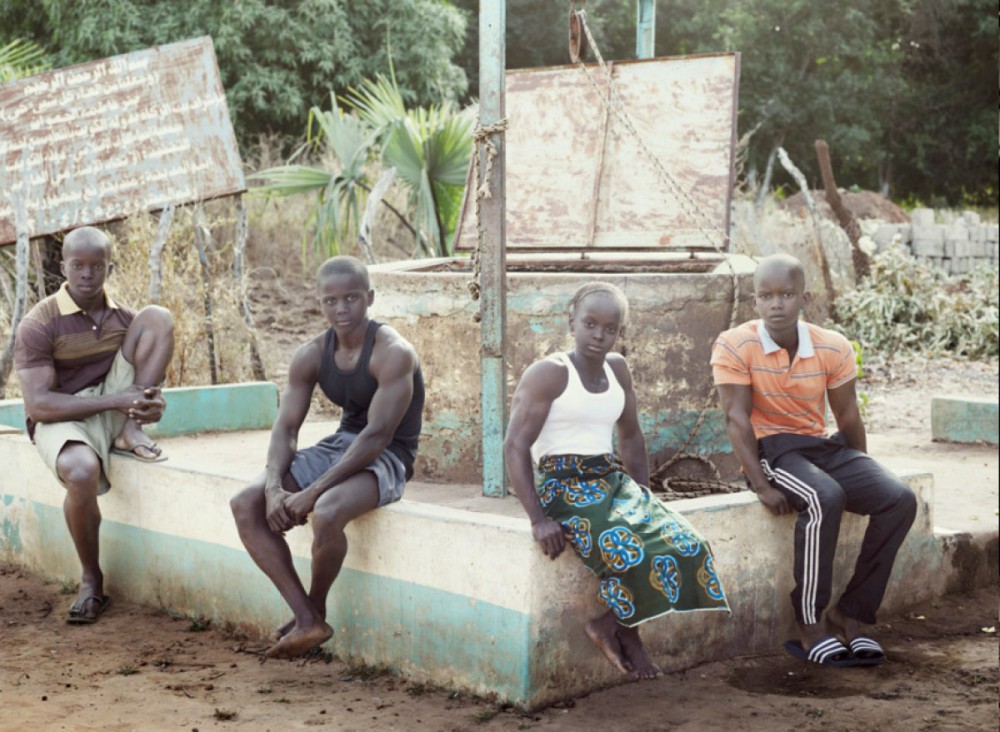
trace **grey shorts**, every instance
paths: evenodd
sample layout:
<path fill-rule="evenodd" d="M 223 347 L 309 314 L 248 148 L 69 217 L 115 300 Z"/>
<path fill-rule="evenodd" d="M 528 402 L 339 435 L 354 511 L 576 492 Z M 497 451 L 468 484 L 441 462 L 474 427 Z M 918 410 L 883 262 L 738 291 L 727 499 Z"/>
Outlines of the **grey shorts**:
<path fill-rule="evenodd" d="M 111 488 L 107 477 L 110 450 L 114 440 L 120 433 L 125 422 L 125 415 L 117 410 L 107 410 L 82 420 L 35 424 L 34 442 L 44 462 L 58 479 L 56 461 L 64 446 L 69 442 L 78 442 L 88 445 L 99 457 L 102 467 L 98 495 L 104 494 Z M 76 392 L 76 396 L 86 397 L 121 392 L 132 386 L 135 376 L 134 369 L 119 350 L 103 383 Z"/>
<path fill-rule="evenodd" d="M 311 447 L 298 451 L 289 469 L 290 474 L 301 490 L 311 484 L 325 472 L 340 461 L 347 449 L 357 437 L 355 433 L 338 432 L 323 439 Z M 406 470 L 401 460 L 389 450 L 385 450 L 371 463 L 365 469 L 375 475 L 378 484 L 379 498 L 378 506 L 383 506 L 397 501 L 401 499 L 406 480 Z"/>

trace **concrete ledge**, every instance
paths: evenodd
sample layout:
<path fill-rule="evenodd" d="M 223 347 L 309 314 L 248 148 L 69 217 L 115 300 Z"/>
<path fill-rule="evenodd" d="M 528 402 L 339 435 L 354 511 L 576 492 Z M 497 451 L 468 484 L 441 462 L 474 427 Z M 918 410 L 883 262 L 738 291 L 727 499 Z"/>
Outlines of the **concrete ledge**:
<path fill-rule="evenodd" d="M 329 647 L 342 658 L 392 667 L 410 678 L 497 697 L 529 709 L 622 681 L 582 633 L 583 622 L 603 611 L 596 599 L 597 582 L 569 552 L 553 563 L 538 552 L 515 499 L 476 499 L 471 485 L 466 509 L 421 502 L 420 497 L 446 488 L 412 483 L 403 501 L 363 517 L 349 527 L 350 553 L 331 598 L 328 619 L 336 631 Z M 114 489 L 100 500 L 103 514 L 101 554 L 110 594 L 186 614 L 243 624 L 267 633 L 288 617 L 279 595 L 244 552 L 228 509 L 228 500 L 258 468 L 237 457 L 258 453 L 265 432 L 168 439 L 169 462 L 149 465 L 113 458 L 109 470 Z M 789 636 L 794 624 L 790 606 L 793 517 L 772 518 L 749 493 L 693 499 L 674 503 L 710 540 L 734 612 L 676 614 L 645 624 L 642 631 L 651 651 L 664 668 L 674 671 L 715 659 L 773 651 Z M 0 556 L 49 577 L 76 581 L 80 570 L 62 515 L 63 490 L 48 472 L 23 434 L 0 435 Z M 918 518 L 899 555 L 884 609 L 888 612 L 964 587 L 997 582 L 997 533 L 934 535 L 932 516 L 932 477 L 922 474 L 904 476 L 919 497 Z M 850 514 L 843 522 L 834 591 L 841 590 L 852 569 L 866 522 Z M 311 531 L 305 527 L 287 535 L 299 573 L 308 577 Z"/>
<path fill-rule="evenodd" d="M 1000 441 L 1000 427 L 998 427 L 998 400 L 994 399 L 954 396 L 933 397 L 931 405 L 932 439 L 938 441 L 965 443 L 982 442 L 995 445 Z"/>
<path fill-rule="evenodd" d="M 163 389 L 168 408 L 159 424 L 149 426 L 146 431 L 152 436 L 165 437 L 208 431 L 227 431 L 270 428 L 277 414 L 278 402 L 277 386 L 272 382 L 263 381 L 209 386 L 179 387 Z M 0 400 L 0 424 L 23 430 L 26 421 L 22 399 Z"/>

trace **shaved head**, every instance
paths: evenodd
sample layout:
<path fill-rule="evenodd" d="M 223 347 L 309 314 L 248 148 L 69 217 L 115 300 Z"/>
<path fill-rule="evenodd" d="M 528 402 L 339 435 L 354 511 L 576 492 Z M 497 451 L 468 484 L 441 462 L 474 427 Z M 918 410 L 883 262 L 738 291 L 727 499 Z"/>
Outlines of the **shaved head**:
<path fill-rule="evenodd" d="M 795 283 L 805 289 L 805 273 L 802 263 L 796 258 L 788 254 L 781 253 L 767 256 L 759 262 L 754 274 L 754 287 L 757 288 L 763 280 L 776 276 L 790 275 Z"/>
<path fill-rule="evenodd" d="M 317 286 L 332 275 L 349 275 L 354 277 L 359 285 L 366 291 L 371 289 L 368 271 L 363 262 L 353 256 L 339 255 L 326 260 L 319 268 L 317 272 Z"/>
<path fill-rule="evenodd" d="M 67 259 L 71 251 L 77 248 L 84 247 L 100 247 L 105 249 L 107 253 L 107 259 L 110 260 L 112 252 L 112 243 L 108 236 L 102 231 L 94 227 L 83 227 L 72 231 L 65 236 L 62 247 L 62 255 L 64 259 Z"/>

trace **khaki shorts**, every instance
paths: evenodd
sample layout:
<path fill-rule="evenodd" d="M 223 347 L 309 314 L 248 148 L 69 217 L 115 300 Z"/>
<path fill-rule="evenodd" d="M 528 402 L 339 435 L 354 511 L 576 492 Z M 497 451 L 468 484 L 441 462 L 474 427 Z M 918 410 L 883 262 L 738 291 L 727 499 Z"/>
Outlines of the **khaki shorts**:
<path fill-rule="evenodd" d="M 44 462 L 58 479 L 56 460 L 67 442 L 78 442 L 89 445 L 101 460 L 102 470 L 98 494 L 104 494 L 111 488 L 107 475 L 109 454 L 115 438 L 121 431 L 127 416 L 117 410 L 109 410 L 94 415 L 84 420 L 35 424 L 34 442 Z M 86 397 L 120 392 L 129 388 L 134 382 L 134 368 L 119 351 L 103 383 L 77 391 L 75 396 Z"/>

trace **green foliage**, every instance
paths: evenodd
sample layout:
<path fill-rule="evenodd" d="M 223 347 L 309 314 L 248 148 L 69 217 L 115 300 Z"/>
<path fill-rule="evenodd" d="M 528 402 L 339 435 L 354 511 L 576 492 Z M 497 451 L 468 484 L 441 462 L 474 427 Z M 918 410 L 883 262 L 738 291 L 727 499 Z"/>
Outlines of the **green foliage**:
<path fill-rule="evenodd" d="M 936 356 L 945 354 L 972 359 L 995 357 L 1000 353 L 998 342 L 998 272 L 991 268 L 981 268 L 966 276 L 950 276 L 939 270 L 921 264 L 900 247 L 893 246 L 888 251 L 873 256 L 871 274 L 857 289 L 838 298 L 836 308 L 838 330 L 858 340 L 867 350 L 880 351 L 884 357 L 891 357 L 897 352 Z"/>
<path fill-rule="evenodd" d="M 773 146 L 782 145 L 816 188 L 820 179 L 813 144 L 820 137 L 829 143 L 839 185 L 887 191 L 894 197 L 916 196 L 933 205 L 985 204 L 997 198 L 996 162 L 998 154 L 994 89 L 998 64 L 996 5 L 986 0 L 845 0 L 835 5 L 806 0 L 656 0 L 656 54 L 662 56 L 725 51 L 741 52 L 739 124 L 742 132 L 761 126 L 751 139 L 747 169 L 761 171 Z M 513 68 L 567 64 L 567 3 L 507 0 L 507 66 Z M 605 58 L 623 60 L 635 57 L 635 2 L 596 0 L 585 3 L 591 28 Z M 455 0 L 469 19 L 465 45 L 458 59 L 475 87 L 478 65 L 477 0 Z M 776 172 L 780 183 L 788 180 L 780 166 Z"/>
<path fill-rule="evenodd" d="M 257 194 L 287 196 L 316 191 L 317 201 L 309 220 L 315 251 L 325 256 L 340 251 L 339 243 L 357 239 L 362 211 L 373 183 L 369 164 L 376 159 L 387 168 L 394 168 L 407 191 L 408 209 L 414 223 L 407 222 L 416 235 L 419 250 L 426 255 L 445 256 L 451 253 L 450 240 L 456 228 L 460 202 L 471 151 L 471 132 L 473 119 L 469 111 L 457 111 L 449 104 L 408 109 L 395 79 L 378 76 L 373 80 L 366 80 L 340 100 L 354 111 L 345 113 L 332 98 L 330 110 L 312 109 L 309 114 L 307 146 L 320 149 L 331 166 L 328 171 L 301 165 L 289 165 L 265 169 L 251 177 L 265 182 Z"/>
<path fill-rule="evenodd" d="M 0 83 L 35 74 L 47 70 L 51 64 L 43 49 L 35 43 L 17 38 L 0 47 Z"/>
<path fill-rule="evenodd" d="M 17 35 L 54 49 L 57 67 L 211 34 L 229 107 L 241 143 L 246 143 L 269 131 L 297 139 L 309 108 L 331 92 L 338 93 L 389 67 L 390 53 L 399 70 L 398 80 L 404 99 L 412 105 L 455 99 L 467 88 L 463 71 L 450 61 L 465 36 L 464 16 L 449 3 L 441 0 L 305 0 L 293 3 L 280 0 L 190 0 L 174 3 L 145 0 L 97 0 L 89 3 L 70 0 L 5 0 L 0 5 L 0 41 Z"/>

